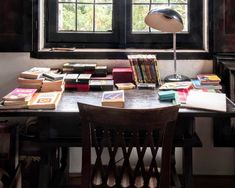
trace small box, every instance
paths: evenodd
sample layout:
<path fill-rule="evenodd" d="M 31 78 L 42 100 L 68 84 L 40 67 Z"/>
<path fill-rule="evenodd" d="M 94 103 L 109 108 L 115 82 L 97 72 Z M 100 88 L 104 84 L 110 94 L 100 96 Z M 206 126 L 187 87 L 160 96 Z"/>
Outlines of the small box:
<path fill-rule="evenodd" d="M 132 70 L 129 66 L 129 68 L 113 68 L 112 72 L 114 83 L 126 83 L 133 82 L 133 75 L 132 77 L 133 73 Z"/>

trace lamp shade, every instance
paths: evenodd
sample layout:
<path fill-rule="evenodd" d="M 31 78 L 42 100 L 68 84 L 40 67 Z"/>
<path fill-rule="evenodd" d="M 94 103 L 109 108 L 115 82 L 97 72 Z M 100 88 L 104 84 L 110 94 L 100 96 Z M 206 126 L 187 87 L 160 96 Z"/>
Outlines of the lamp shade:
<path fill-rule="evenodd" d="M 149 27 L 153 28 L 162 32 L 168 32 L 172 33 L 182 31 L 183 29 L 183 22 L 181 17 L 179 13 L 174 10 L 167 8 L 163 9 L 155 9 L 151 10 L 145 18 L 145 22 Z"/>

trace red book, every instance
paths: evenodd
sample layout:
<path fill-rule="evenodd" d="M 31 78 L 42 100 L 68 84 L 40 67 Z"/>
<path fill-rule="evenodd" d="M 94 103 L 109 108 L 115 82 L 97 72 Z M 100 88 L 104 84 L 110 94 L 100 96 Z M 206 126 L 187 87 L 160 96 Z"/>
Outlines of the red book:
<path fill-rule="evenodd" d="M 131 68 L 129 67 L 127 68 L 113 68 L 112 72 L 114 83 L 126 83 L 133 82 L 133 75 L 132 77 L 133 72 Z"/>
<path fill-rule="evenodd" d="M 89 84 L 81 84 L 77 83 L 75 84 L 71 83 L 73 84 L 65 84 L 65 89 L 74 89 L 78 91 L 89 91 L 90 87 L 89 88 Z"/>

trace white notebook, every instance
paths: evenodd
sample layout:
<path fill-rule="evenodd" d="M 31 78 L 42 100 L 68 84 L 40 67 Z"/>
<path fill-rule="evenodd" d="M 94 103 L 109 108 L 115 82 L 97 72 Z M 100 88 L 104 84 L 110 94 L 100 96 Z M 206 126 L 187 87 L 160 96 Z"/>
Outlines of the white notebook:
<path fill-rule="evenodd" d="M 184 107 L 195 108 L 209 110 L 217 111 L 226 112 L 226 95 L 222 93 L 205 92 L 201 91 L 194 90 L 190 90 L 185 104 L 181 105 Z"/>

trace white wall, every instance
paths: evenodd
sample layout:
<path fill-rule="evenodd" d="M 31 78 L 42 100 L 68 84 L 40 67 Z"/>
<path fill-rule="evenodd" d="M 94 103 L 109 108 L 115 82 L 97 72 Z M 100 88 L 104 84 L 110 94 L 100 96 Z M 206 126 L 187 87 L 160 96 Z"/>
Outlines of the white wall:
<path fill-rule="evenodd" d="M 198 148 L 193 150 L 193 168 L 194 174 L 203 174 L 226 175 L 235 174 L 235 148 L 213 148 L 213 140 L 212 131 L 213 129 L 210 118 L 198 118 L 197 120 L 196 129 L 203 143 L 203 148 Z M 17 78 L 20 72 L 21 72 L 35 66 L 58 67 L 62 67 L 63 63 L 68 62 L 90 62 L 104 65 L 105 64 L 112 64 L 112 66 L 121 66 L 123 67 L 128 66 L 128 61 L 124 60 L 57 60 L 47 60 L 31 59 L 29 53 L 0 53 L 0 97 L 4 96 L 8 92 L 13 88 L 17 86 Z M 208 60 L 178 60 L 178 72 L 190 77 L 195 77 L 199 73 L 208 73 L 212 71 L 212 61 Z M 71 148 L 71 159 L 70 172 L 77 172 L 80 168 L 80 161 L 78 156 L 81 151 L 77 148 Z M 168 74 L 173 73 L 173 61 L 159 60 L 159 66 L 162 79 Z M 181 173 L 181 149 L 177 149 L 177 168 Z"/>

